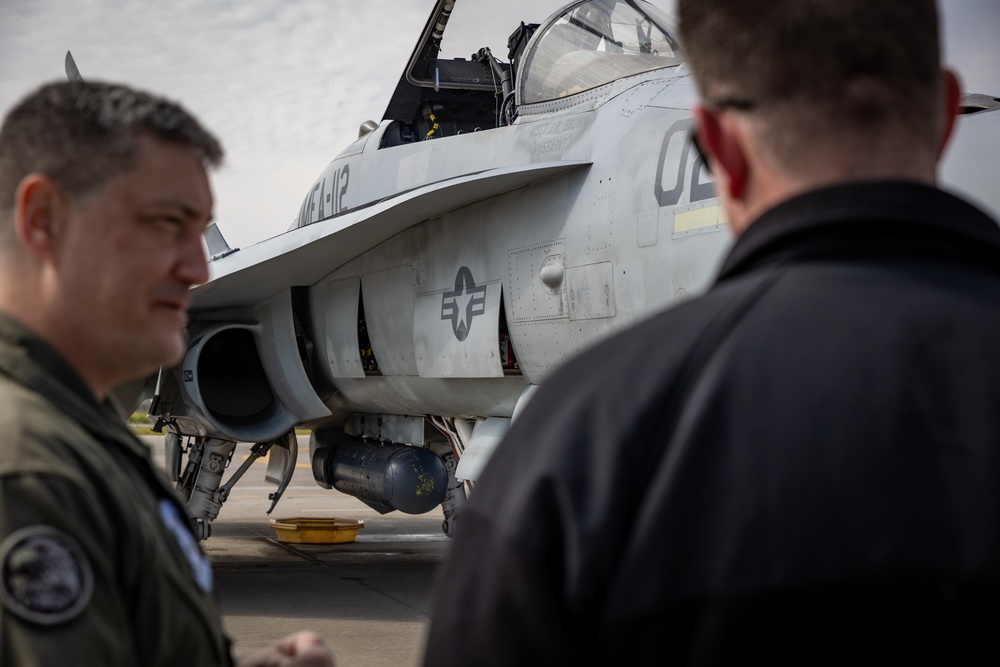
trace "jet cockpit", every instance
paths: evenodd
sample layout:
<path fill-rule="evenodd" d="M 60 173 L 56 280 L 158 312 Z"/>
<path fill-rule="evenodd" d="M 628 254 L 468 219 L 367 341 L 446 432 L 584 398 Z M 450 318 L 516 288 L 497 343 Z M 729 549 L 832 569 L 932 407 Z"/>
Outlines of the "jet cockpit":
<path fill-rule="evenodd" d="M 679 46 L 669 30 L 669 19 L 656 7 L 640 0 L 578 0 L 561 9 L 543 24 L 520 24 L 508 38 L 508 62 L 502 62 L 485 46 L 469 58 L 439 58 L 446 28 L 455 2 L 444 2 L 429 19 L 382 119 L 394 122 L 381 137 L 380 148 L 511 125 L 520 106 L 560 99 L 629 76 L 681 63 Z"/>

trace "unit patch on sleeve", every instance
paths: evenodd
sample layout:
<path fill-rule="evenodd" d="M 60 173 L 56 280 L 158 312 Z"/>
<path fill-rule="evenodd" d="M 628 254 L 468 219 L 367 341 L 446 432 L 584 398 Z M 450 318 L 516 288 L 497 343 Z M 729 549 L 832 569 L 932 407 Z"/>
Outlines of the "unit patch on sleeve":
<path fill-rule="evenodd" d="M 51 625 L 72 619 L 80 613 L 90 600 L 94 583 L 91 566 L 79 544 L 71 537 L 58 529 L 48 526 L 33 526 L 13 532 L 0 545 L 0 602 L 15 615 L 38 624 Z"/>

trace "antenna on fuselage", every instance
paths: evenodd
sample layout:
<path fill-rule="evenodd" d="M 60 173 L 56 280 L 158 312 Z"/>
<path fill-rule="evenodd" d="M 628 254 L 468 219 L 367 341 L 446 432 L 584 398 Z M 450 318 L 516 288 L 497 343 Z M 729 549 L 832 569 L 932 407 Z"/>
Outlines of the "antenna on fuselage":
<path fill-rule="evenodd" d="M 67 51 L 65 62 L 65 70 L 68 80 L 73 81 L 83 81 L 83 78 L 72 56 L 70 51 Z"/>

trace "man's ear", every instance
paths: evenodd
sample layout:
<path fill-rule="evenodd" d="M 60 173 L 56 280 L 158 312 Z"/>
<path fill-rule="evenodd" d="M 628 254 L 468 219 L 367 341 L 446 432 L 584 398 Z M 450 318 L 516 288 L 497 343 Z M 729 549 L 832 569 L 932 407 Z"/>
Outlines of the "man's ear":
<path fill-rule="evenodd" d="M 732 124 L 725 121 L 724 115 L 699 105 L 693 108 L 699 139 L 711 164 L 710 169 L 715 176 L 718 186 L 723 188 L 730 199 L 738 201 L 743 198 L 747 182 L 748 170 L 748 161 L 738 134 Z"/>
<path fill-rule="evenodd" d="M 33 173 L 23 178 L 19 184 L 15 194 L 14 221 L 14 232 L 23 247 L 31 254 L 43 260 L 54 260 L 59 234 L 63 226 L 63 218 L 68 214 L 68 203 L 60 188 L 48 177 L 42 174 Z"/>
<path fill-rule="evenodd" d="M 944 105 L 941 130 L 939 137 L 937 158 L 941 158 L 952 134 L 958 114 L 961 91 L 961 86 L 956 74 L 950 70 L 944 69 L 942 73 L 942 96 Z"/>

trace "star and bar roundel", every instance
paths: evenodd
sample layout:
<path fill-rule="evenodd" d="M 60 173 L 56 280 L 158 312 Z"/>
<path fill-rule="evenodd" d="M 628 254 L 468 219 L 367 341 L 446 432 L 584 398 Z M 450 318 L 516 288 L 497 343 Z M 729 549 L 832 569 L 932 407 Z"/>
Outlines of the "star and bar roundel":
<path fill-rule="evenodd" d="M 484 314 L 486 309 L 486 303 L 487 285 L 476 285 L 471 270 L 466 266 L 462 266 L 456 275 L 454 291 L 447 291 L 442 295 L 441 320 L 451 322 L 453 332 L 459 342 L 464 342 L 468 335 L 475 317 Z"/>

